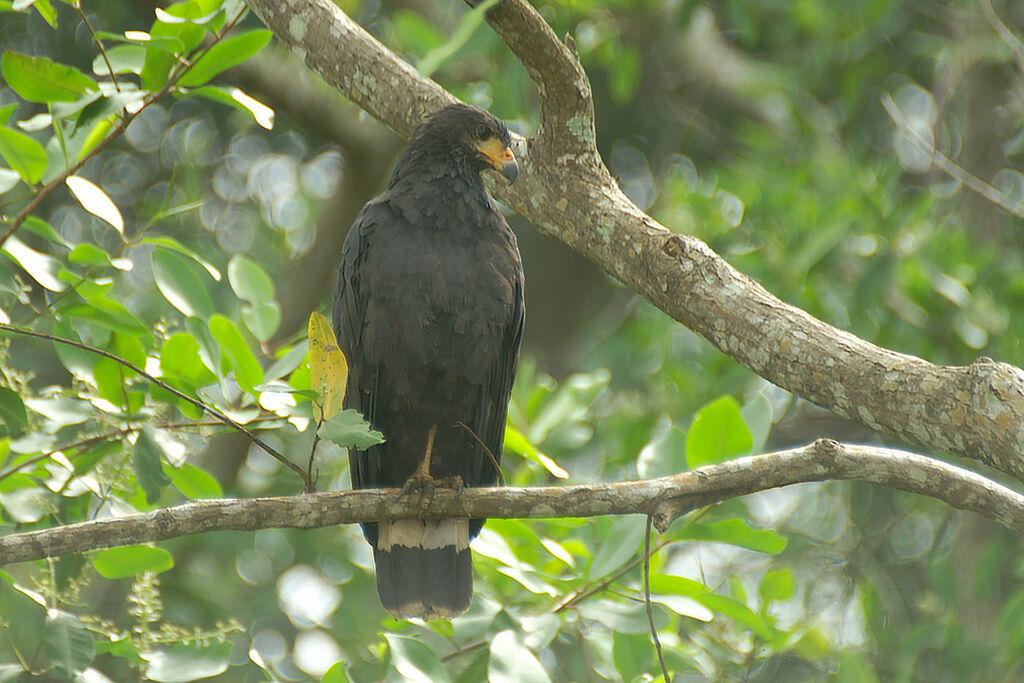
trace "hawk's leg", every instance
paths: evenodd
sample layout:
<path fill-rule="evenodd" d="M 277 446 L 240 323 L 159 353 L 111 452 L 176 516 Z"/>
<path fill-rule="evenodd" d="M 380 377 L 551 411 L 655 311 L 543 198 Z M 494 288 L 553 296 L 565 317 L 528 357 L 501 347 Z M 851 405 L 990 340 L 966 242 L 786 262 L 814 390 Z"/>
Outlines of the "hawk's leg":
<path fill-rule="evenodd" d="M 449 488 L 454 489 L 456 493 L 461 493 L 465 485 L 461 476 L 455 475 L 436 480 L 430 473 L 431 456 L 436 432 L 436 424 L 428 430 L 426 451 L 424 457 L 412 475 L 407 479 L 402 488 L 399 496 L 399 500 L 411 493 L 418 491 L 421 495 L 421 508 L 424 513 L 428 509 L 437 488 Z"/>
<path fill-rule="evenodd" d="M 399 500 L 414 492 L 419 492 L 421 496 L 421 514 L 426 512 L 433 498 L 438 482 L 434 480 L 430 473 L 430 462 L 436 431 L 436 424 L 429 429 L 427 436 L 427 442 L 424 456 L 417 468 L 404 484 L 399 495 Z"/>

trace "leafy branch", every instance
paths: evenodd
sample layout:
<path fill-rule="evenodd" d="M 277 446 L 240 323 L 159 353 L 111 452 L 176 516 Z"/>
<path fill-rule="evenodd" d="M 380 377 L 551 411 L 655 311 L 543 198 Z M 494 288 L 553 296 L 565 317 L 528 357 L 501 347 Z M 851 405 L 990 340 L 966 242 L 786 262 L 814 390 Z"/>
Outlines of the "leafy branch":
<path fill-rule="evenodd" d="M 129 369 L 177 397 L 191 404 L 222 423 L 240 432 L 274 458 L 296 473 L 309 488 L 311 484 L 302 468 L 293 463 L 277 450 L 265 442 L 249 429 L 215 408 L 190 396 L 144 370 L 135 364 L 108 351 L 80 342 L 5 324 L 0 324 L 0 331 L 41 339 L 81 349 L 109 359 Z"/>

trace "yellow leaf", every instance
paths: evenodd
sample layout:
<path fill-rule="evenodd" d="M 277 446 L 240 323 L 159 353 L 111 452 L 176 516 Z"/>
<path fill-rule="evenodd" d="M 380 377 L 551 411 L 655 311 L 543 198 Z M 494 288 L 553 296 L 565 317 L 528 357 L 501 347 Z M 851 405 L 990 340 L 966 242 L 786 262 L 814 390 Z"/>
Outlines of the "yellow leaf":
<path fill-rule="evenodd" d="M 330 324 L 322 314 L 315 312 L 310 317 L 308 331 L 310 358 L 311 388 L 319 394 L 319 401 L 314 402 L 314 415 L 318 422 L 328 419 L 341 410 L 347 384 L 348 366 L 344 355 L 338 345 Z"/>

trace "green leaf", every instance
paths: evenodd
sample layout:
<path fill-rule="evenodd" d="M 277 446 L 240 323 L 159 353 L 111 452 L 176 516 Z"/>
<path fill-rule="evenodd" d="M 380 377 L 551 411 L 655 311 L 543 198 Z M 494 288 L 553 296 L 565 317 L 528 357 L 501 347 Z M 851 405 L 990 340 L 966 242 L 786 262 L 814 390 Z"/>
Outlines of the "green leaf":
<path fill-rule="evenodd" d="M 350 683 L 350 679 L 346 670 L 346 665 L 344 661 L 339 661 L 332 665 L 324 674 L 321 678 L 321 683 Z"/>
<path fill-rule="evenodd" d="M 18 438 L 24 434 L 28 426 L 27 410 L 18 393 L 7 387 L 0 387 L 0 417 L 6 425 L 8 434 L 12 437 Z"/>
<path fill-rule="evenodd" d="M 233 36 L 216 44 L 206 52 L 178 82 L 182 85 L 188 87 L 202 85 L 220 73 L 247 60 L 265 46 L 270 40 L 273 34 L 270 30 L 262 29 L 257 29 Z"/>
<path fill-rule="evenodd" d="M 384 636 L 388 643 L 391 653 L 391 664 L 398 673 L 407 680 L 440 682 L 450 680 L 445 667 L 435 651 L 418 639 L 392 633 L 385 633 Z"/>
<path fill-rule="evenodd" d="M 256 338 L 263 342 L 269 341 L 277 330 L 281 321 L 281 310 L 279 305 L 275 300 L 253 305 L 243 305 L 241 309 L 242 318 L 248 328 Z"/>
<path fill-rule="evenodd" d="M 58 312 L 61 316 L 82 318 L 108 330 L 135 337 L 148 337 L 152 334 L 150 329 L 121 303 L 107 297 L 97 296 L 90 299 L 87 303 L 73 304 L 60 308 Z"/>
<path fill-rule="evenodd" d="M 162 248 L 156 248 L 153 253 L 153 266 L 154 278 L 158 288 L 167 301 L 186 316 L 194 316 L 204 319 L 210 319 L 214 312 L 214 305 L 209 292 L 210 286 L 191 260 L 184 258 L 178 253 Z"/>
<path fill-rule="evenodd" d="M 211 383 L 216 380 L 214 374 L 206 367 L 201 358 L 200 345 L 196 337 L 189 333 L 179 332 L 170 336 L 165 343 L 161 352 L 161 370 L 164 376 L 173 376 L 182 379 L 195 386 L 200 386 Z"/>
<path fill-rule="evenodd" d="M 16 112 L 20 105 L 19 103 L 15 102 L 10 104 L 0 107 L 0 126 L 6 126 Z"/>
<path fill-rule="evenodd" d="M 88 91 L 97 91 L 99 87 L 95 81 L 73 67 L 41 57 L 34 57 L 8 51 L 0 59 L 0 68 L 9 86 L 25 100 L 42 103 L 74 101 L 81 95 Z"/>
<path fill-rule="evenodd" d="M 488 674 L 488 683 L 550 683 L 551 680 L 536 657 L 520 640 L 515 631 L 508 629 L 498 633 L 491 641 Z"/>
<path fill-rule="evenodd" d="M 163 452 L 153 435 L 153 428 L 147 425 L 139 434 L 132 453 L 132 460 L 137 480 L 145 493 L 147 502 L 151 504 L 155 503 L 159 498 L 162 488 L 170 483 L 170 479 L 164 472 L 162 468 L 162 460 Z"/>
<path fill-rule="evenodd" d="M 165 463 L 163 469 L 170 479 L 173 486 L 189 499 L 203 499 L 223 497 L 223 491 L 217 479 L 208 472 L 193 465 L 186 463 L 180 468 L 175 468 Z"/>
<path fill-rule="evenodd" d="M 197 47 L 202 41 L 207 32 L 202 26 L 187 22 L 175 23 L 166 23 L 158 19 L 154 23 L 150 32 L 152 41 L 146 43 L 146 59 L 140 77 L 142 89 L 152 92 L 158 91 L 167 84 L 172 70 L 178 63 L 177 55 L 184 55 Z M 198 7 L 193 3 L 180 3 L 167 9 L 168 12 L 179 12 L 181 7 L 198 13 Z M 174 50 L 175 44 L 170 41 L 177 41 L 181 49 Z"/>
<path fill-rule="evenodd" d="M 227 355 L 231 366 L 235 373 L 236 380 L 246 391 L 253 393 L 254 387 L 262 383 L 264 379 L 262 368 L 237 327 L 231 320 L 218 314 L 212 316 L 209 321 L 210 331 L 220 347 Z"/>
<path fill-rule="evenodd" d="M 768 571 L 762 580 L 759 591 L 765 605 L 772 602 L 789 600 L 795 595 L 795 579 L 792 571 L 787 568 Z"/>
<path fill-rule="evenodd" d="M 27 135 L 9 128 L 0 128 L 0 154 L 28 185 L 35 185 L 43 176 L 47 167 L 47 157 L 46 152 L 42 145 Z"/>
<path fill-rule="evenodd" d="M 275 294 L 274 284 L 267 272 L 256 262 L 243 255 L 235 255 L 229 263 L 227 271 L 230 285 L 238 298 L 247 302 L 256 304 L 274 300 Z"/>
<path fill-rule="evenodd" d="M 46 22 L 55 30 L 58 26 L 58 18 L 56 10 L 53 7 L 49 0 L 33 0 L 32 5 Z"/>
<path fill-rule="evenodd" d="M 743 420 L 739 404 L 730 396 L 723 396 L 700 410 L 687 436 L 686 445 L 686 456 L 689 467 L 694 468 L 708 464 L 718 463 L 738 456 L 750 454 L 753 447 L 753 436 Z"/>
<path fill-rule="evenodd" d="M 166 649 L 147 653 L 143 656 L 147 663 L 144 669 L 144 674 L 147 679 L 164 683 L 182 683 L 215 676 L 227 670 L 232 646 L 231 642 L 217 642 L 207 647 L 196 647 L 176 644 Z"/>
<path fill-rule="evenodd" d="M 93 556 L 92 562 L 97 571 L 104 577 L 110 579 L 119 579 L 137 575 L 147 572 L 161 573 L 174 567 L 174 559 L 170 552 L 160 548 L 143 545 L 108 548 Z"/>
<path fill-rule="evenodd" d="M 690 525 L 682 529 L 677 533 L 677 537 L 696 540 L 716 541 L 747 548 L 769 554 L 779 554 L 784 550 L 787 544 L 787 540 L 773 531 L 754 529 L 745 520 L 736 518 Z"/>
<path fill-rule="evenodd" d="M 587 578 L 591 581 L 597 580 L 618 569 L 634 557 L 639 547 L 643 545 L 643 537 L 646 527 L 646 517 L 642 515 L 625 515 L 615 519 L 609 530 L 601 535 L 602 542 L 588 570 Z"/>
<path fill-rule="evenodd" d="M 321 438 L 331 441 L 343 448 L 354 447 L 358 449 L 365 449 L 385 441 L 384 435 L 380 432 L 373 429 L 363 418 L 357 410 L 347 409 L 336 414 L 330 418 L 320 427 L 319 434 Z"/>
<path fill-rule="evenodd" d="M 111 261 L 109 255 L 97 246 L 91 243 L 84 242 L 74 247 L 68 256 L 68 260 L 72 263 L 88 265 L 98 265 L 103 266 L 110 265 Z"/>
<path fill-rule="evenodd" d="M 95 645 L 93 636 L 77 617 L 63 611 L 51 610 L 47 616 L 44 629 L 43 650 L 49 661 L 69 679 L 75 678 L 77 674 L 89 667 L 95 657 Z"/>

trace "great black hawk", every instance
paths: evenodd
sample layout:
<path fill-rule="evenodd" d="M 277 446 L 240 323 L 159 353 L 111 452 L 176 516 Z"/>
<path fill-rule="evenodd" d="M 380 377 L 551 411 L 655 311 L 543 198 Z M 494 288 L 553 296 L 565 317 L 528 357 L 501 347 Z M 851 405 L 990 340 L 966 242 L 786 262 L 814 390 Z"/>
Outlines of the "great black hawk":
<path fill-rule="evenodd" d="M 364 451 L 350 450 L 351 476 L 354 488 L 403 487 L 413 477 L 423 482 L 428 478 L 469 486 L 493 485 L 497 480 L 510 393 L 516 371 L 524 320 L 524 280 L 516 238 L 484 184 L 482 173 L 493 168 L 513 183 L 518 173 L 507 128 L 489 112 L 459 103 L 440 110 L 421 124 L 396 166 L 385 191 L 364 206 L 347 235 L 343 248 L 333 319 L 336 336 L 350 366 L 345 406 L 359 410 L 388 440 Z M 395 618 L 451 618 L 468 610 L 472 596 L 472 558 L 468 543 L 482 528 L 483 519 L 419 519 L 362 524 L 365 537 L 373 547 L 381 603 Z"/>

